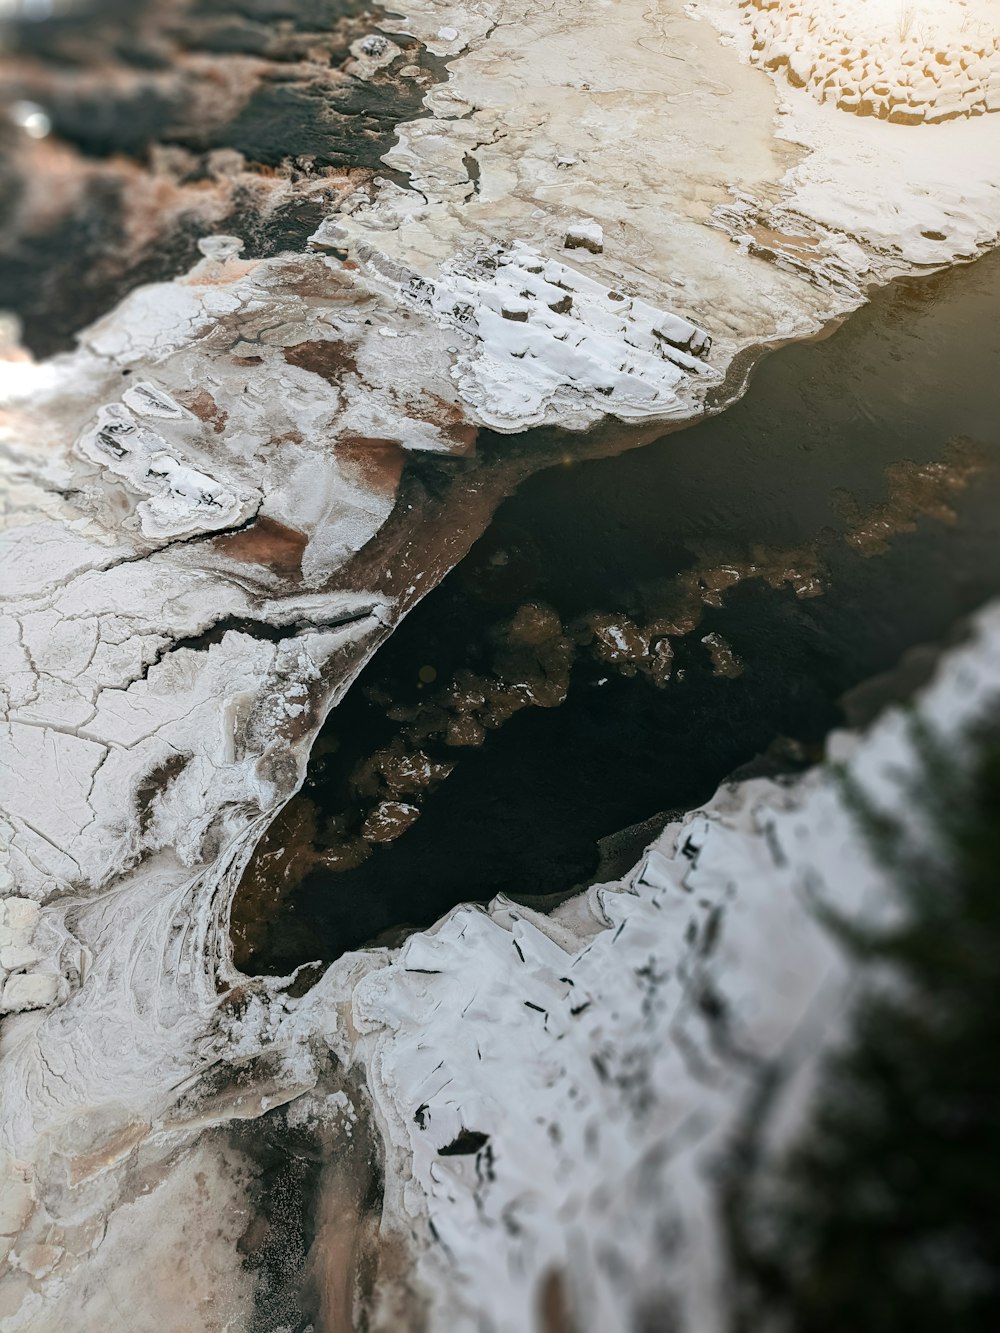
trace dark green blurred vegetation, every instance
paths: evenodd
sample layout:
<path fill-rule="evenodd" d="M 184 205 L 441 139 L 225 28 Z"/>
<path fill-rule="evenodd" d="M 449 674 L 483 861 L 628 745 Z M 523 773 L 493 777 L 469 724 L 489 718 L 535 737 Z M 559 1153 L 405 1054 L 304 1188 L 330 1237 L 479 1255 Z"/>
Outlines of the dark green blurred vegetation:
<path fill-rule="evenodd" d="M 859 965 L 861 984 L 847 1039 L 824 1064 L 804 1132 L 775 1166 L 761 1156 L 761 1128 L 781 1075 L 764 1079 L 754 1126 L 737 1149 L 724 1194 L 733 1266 L 733 1333 L 981 1333 L 1000 1328 L 1000 729 L 983 730 L 972 741 L 974 763 L 963 762 L 922 724 L 912 723 L 918 763 L 908 783 L 909 814 L 925 831 L 916 839 L 901 822 L 878 811 L 862 789 L 842 774 L 843 789 L 878 860 L 890 871 L 902 909 L 893 927 L 863 928 L 832 915 L 829 925 Z"/>

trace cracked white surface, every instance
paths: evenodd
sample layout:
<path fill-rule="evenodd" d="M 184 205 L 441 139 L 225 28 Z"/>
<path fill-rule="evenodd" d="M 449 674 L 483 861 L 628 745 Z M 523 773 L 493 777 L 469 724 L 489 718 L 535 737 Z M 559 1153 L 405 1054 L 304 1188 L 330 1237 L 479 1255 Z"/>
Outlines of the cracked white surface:
<path fill-rule="evenodd" d="M 29 981 L 27 964 L 5 981 L 4 1008 L 19 1011 L 62 1000 L 62 1008 L 9 1018 L 2 1039 L 7 1096 L 1 1130 L 5 1147 L 30 1163 L 49 1127 L 75 1107 L 98 1117 L 107 1105 L 161 1099 L 192 1070 L 193 1046 L 211 1028 L 216 1004 L 213 953 L 183 962 L 174 945 L 212 929 L 215 879 L 300 783 L 310 739 L 330 704 L 399 610 L 379 592 L 339 586 L 334 575 L 392 513 L 396 481 L 369 477 L 335 447 L 346 407 L 392 424 L 398 440 L 409 434 L 408 393 L 417 405 L 434 385 L 448 407 L 448 380 L 395 374 L 390 389 L 373 387 L 351 370 L 337 384 L 285 357 L 284 348 L 351 347 L 375 303 L 352 289 L 323 257 L 247 264 L 215 246 L 185 282 L 140 291 L 87 334 L 80 352 L 62 359 L 54 376 L 28 364 L 22 377 L 9 376 L 3 428 L 6 458 L 3 612 L 0 621 L 5 706 L 0 749 L 0 800 L 6 815 L 6 889 L 31 900 L 58 948 L 44 981 Z M 428 411 L 415 423 L 418 447 L 455 448 Z"/>
<path fill-rule="evenodd" d="M 44 932 L 39 930 L 40 908 L 33 900 L 14 896 L 0 897 L 0 1014 L 47 1007 L 55 1001 L 59 993 L 61 978 L 58 971 L 45 970 L 46 955 L 54 942 L 44 939 Z"/>

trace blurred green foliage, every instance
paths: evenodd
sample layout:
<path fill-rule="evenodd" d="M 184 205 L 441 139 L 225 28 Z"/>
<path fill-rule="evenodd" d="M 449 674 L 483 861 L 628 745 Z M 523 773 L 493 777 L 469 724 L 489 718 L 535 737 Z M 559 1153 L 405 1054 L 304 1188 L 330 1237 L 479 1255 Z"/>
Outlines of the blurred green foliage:
<path fill-rule="evenodd" d="M 879 811 L 855 782 L 841 773 L 842 788 L 878 861 L 888 869 L 902 909 L 891 926 L 866 928 L 829 914 L 827 923 L 858 963 L 861 983 L 847 1039 L 824 1063 L 805 1130 L 777 1164 L 762 1164 L 760 1124 L 781 1076 L 773 1071 L 762 1081 L 756 1123 L 738 1147 L 723 1195 L 733 1263 L 733 1333 L 981 1333 L 1000 1328 L 1000 731 L 984 731 L 971 741 L 975 762 L 963 761 L 921 723 L 913 721 L 916 767 L 908 781 L 909 817 L 923 827 L 916 838 L 904 823 Z"/>

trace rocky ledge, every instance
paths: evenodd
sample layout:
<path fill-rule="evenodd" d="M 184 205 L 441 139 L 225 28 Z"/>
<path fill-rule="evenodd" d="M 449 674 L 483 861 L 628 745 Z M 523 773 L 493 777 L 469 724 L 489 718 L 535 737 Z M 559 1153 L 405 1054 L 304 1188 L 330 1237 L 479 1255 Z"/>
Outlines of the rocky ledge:
<path fill-rule="evenodd" d="M 910 3 L 881 0 L 744 0 L 754 59 L 766 69 L 783 73 L 793 87 L 805 88 L 821 102 L 832 101 L 839 109 L 904 125 L 928 125 L 1000 111 L 1000 42 L 994 6 L 987 0 L 938 0 Z"/>

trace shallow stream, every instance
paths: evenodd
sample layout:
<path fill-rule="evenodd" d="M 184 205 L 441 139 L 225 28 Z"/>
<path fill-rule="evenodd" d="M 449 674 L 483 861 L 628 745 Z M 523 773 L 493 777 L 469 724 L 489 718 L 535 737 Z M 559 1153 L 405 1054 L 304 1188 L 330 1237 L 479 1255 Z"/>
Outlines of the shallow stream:
<path fill-rule="evenodd" d="M 316 745 L 303 792 L 286 808 L 258 849 L 233 907 L 236 960 L 245 971 L 278 973 L 431 923 L 455 903 L 506 894 L 542 901 L 626 869 L 669 814 L 704 802 L 733 771 L 788 772 L 817 758 L 827 732 L 844 721 L 843 694 L 894 666 L 909 648 L 945 638 L 962 618 L 1000 590 L 1000 253 L 966 268 L 894 285 L 825 340 L 783 348 L 760 361 L 745 399 L 721 415 L 614 458 L 552 466 L 521 485 L 465 560 L 410 614 L 334 711 Z"/>

